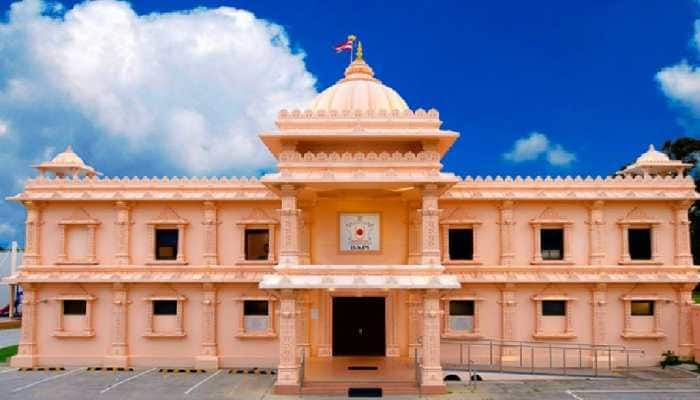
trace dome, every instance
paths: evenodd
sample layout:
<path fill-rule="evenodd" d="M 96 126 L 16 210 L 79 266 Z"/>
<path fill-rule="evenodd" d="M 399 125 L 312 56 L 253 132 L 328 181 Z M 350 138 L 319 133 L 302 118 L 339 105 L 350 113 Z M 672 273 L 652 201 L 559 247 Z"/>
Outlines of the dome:
<path fill-rule="evenodd" d="M 73 150 L 71 145 L 68 145 L 64 152 L 58 154 L 51 160 L 51 164 L 66 166 L 70 166 L 85 167 L 85 163 Z"/>
<path fill-rule="evenodd" d="M 357 57 L 345 70 L 345 77 L 319 94 L 308 109 L 315 112 L 322 111 L 330 112 L 357 111 L 367 112 L 383 110 L 390 111 L 396 110 L 403 111 L 409 110 L 408 105 L 396 91 L 377 80 L 371 67 L 364 61 L 361 47 L 359 47 Z"/>
<path fill-rule="evenodd" d="M 69 176 L 78 176 L 83 175 L 90 176 L 101 175 L 100 173 L 94 170 L 94 168 L 85 164 L 81 157 L 74 152 L 71 145 L 68 145 L 65 150 L 57 155 L 50 161 L 39 164 L 34 166 L 39 172 L 43 176 L 46 172 L 50 172 L 54 174 L 58 177 Z"/>
<path fill-rule="evenodd" d="M 653 145 L 650 145 L 648 150 L 639 157 L 637 158 L 636 162 L 641 164 L 642 163 L 658 163 L 660 162 L 665 163 L 670 161 L 668 155 L 655 149 Z"/>

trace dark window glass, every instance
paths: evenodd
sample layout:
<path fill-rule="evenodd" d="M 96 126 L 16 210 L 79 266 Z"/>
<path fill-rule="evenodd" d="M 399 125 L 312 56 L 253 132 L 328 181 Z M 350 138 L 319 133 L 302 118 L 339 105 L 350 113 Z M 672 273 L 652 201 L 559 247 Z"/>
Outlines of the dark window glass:
<path fill-rule="evenodd" d="M 268 301 L 262 300 L 244 300 L 244 316 L 268 316 Z"/>
<path fill-rule="evenodd" d="M 474 300 L 453 300 L 449 302 L 449 309 L 450 307 L 449 314 L 451 316 L 474 316 Z"/>
<path fill-rule="evenodd" d="M 153 300 L 153 315 L 177 315 L 177 300 Z"/>
<path fill-rule="evenodd" d="M 178 229 L 156 229 L 155 234 L 155 254 L 157 260 L 174 260 L 177 258 L 178 240 Z"/>
<path fill-rule="evenodd" d="M 449 258 L 452 260 L 473 260 L 473 229 L 449 229 Z"/>
<path fill-rule="evenodd" d="M 540 247 L 541 255 L 543 260 L 563 260 L 564 250 L 564 229 L 540 229 Z"/>
<path fill-rule="evenodd" d="M 562 300 L 543 300 L 542 303 L 542 316 L 566 316 L 566 301 Z"/>
<path fill-rule="evenodd" d="M 648 301 L 631 301 L 631 316 L 654 316 L 654 301 Z"/>
<path fill-rule="evenodd" d="M 87 301 L 83 300 L 63 300 L 63 315 L 85 315 L 86 311 Z"/>
<path fill-rule="evenodd" d="M 267 260 L 269 255 L 269 231 L 266 229 L 245 229 L 245 260 Z"/>
<path fill-rule="evenodd" d="M 628 229 L 628 233 L 629 255 L 632 260 L 651 260 L 652 255 L 651 248 L 651 230 L 647 228 L 643 229 L 635 228 L 633 229 Z"/>

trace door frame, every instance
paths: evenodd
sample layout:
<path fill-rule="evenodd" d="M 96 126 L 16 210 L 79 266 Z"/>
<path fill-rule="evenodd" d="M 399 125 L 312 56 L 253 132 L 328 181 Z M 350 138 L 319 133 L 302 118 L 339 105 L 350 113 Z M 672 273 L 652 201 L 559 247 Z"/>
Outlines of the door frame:
<path fill-rule="evenodd" d="M 328 308 L 328 319 L 326 323 L 326 328 L 328 333 L 330 356 L 333 357 L 333 321 L 334 317 L 333 308 L 333 301 L 335 297 L 379 297 L 384 298 L 384 310 L 385 316 L 384 320 L 385 330 L 384 329 L 385 354 L 383 357 L 387 356 L 391 345 L 389 341 L 390 335 L 389 329 L 391 329 L 392 325 L 396 325 L 396 316 L 391 314 L 392 308 L 390 304 L 390 296 L 388 292 L 389 291 L 372 289 L 367 291 L 363 290 L 359 292 L 356 290 L 349 290 L 333 291 L 328 293 L 329 297 Z M 375 356 L 379 357 L 383 356 Z"/>

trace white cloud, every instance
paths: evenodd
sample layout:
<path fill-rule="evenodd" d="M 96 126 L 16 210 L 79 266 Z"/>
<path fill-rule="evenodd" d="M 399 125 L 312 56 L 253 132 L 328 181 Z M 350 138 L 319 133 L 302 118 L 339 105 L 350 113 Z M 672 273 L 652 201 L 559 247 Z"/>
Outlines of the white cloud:
<path fill-rule="evenodd" d="M 271 168 L 274 161 L 257 137 L 260 132 L 273 128 L 277 110 L 284 108 L 303 108 L 316 96 L 315 79 L 306 69 L 303 51 L 293 50 L 284 28 L 243 10 L 227 7 L 213 9 L 201 8 L 168 13 L 136 14 L 128 3 L 111 0 L 96 0 L 65 8 L 60 3 L 26 0 L 13 3 L 8 11 L 0 6 L 0 134 L 5 135 L 0 153 L 0 198 L 18 191 L 17 183 L 34 174 L 29 165 L 51 158 L 70 143 L 88 164 L 109 175 L 250 175 Z M 0 202 L 0 222 L 19 228 L 23 214 L 20 207 L 7 202 Z M 11 237 L 9 231 L 0 229 L 0 245 Z"/>
<path fill-rule="evenodd" d="M 682 60 L 678 64 L 664 68 L 656 73 L 656 79 L 665 95 L 672 101 L 688 109 L 693 117 L 700 117 L 700 68 L 691 64 L 686 60 Z M 693 44 L 696 50 L 700 50 L 700 20 L 695 20 L 695 34 L 693 40 Z"/>
<path fill-rule="evenodd" d="M 515 162 L 519 162 L 533 160 L 539 157 L 542 153 L 546 152 L 549 146 L 549 141 L 545 134 L 534 132 L 527 137 L 516 140 L 513 149 L 509 152 L 503 155 L 505 159 Z"/>
<path fill-rule="evenodd" d="M 517 139 L 511 151 L 503 154 L 504 159 L 517 163 L 527 161 L 537 160 L 541 155 L 546 155 L 546 159 L 551 165 L 558 166 L 567 166 L 576 159 L 576 155 L 568 151 L 558 144 L 552 144 L 545 134 L 537 132 L 532 132 L 529 136 Z"/>
<path fill-rule="evenodd" d="M 558 166 L 566 166 L 573 162 L 576 158 L 575 154 L 565 150 L 561 145 L 557 145 L 547 151 L 547 160 L 550 164 Z"/>
<path fill-rule="evenodd" d="M 0 235 L 12 235 L 16 232 L 15 228 L 11 225 L 7 223 L 0 223 Z"/>
<path fill-rule="evenodd" d="M 6 96 L 31 102 L 38 88 L 49 87 L 49 94 L 92 123 L 98 134 L 123 140 L 129 145 L 128 151 L 147 151 L 180 164 L 186 173 L 212 173 L 226 171 L 252 172 L 272 165 L 272 159 L 257 138 L 259 131 L 272 128 L 277 110 L 288 107 L 303 107 L 315 96 L 314 78 L 305 68 L 303 54 L 291 52 L 285 31 L 279 26 L 257 18 L 248 11 L 225 7 L 138 16 L 126 2 L 101 0 L 79 4 L 66 12 L 61 18 L 48 16 L 41 12 L 58 12 L 62 9 L 55 4 L 47 5 L 35 0 L 26 0 L 12 5 L 8 23 L 0 28 L 0 42 L 15 42 L 21 54 L 16 73 L 6 79 Z"/>

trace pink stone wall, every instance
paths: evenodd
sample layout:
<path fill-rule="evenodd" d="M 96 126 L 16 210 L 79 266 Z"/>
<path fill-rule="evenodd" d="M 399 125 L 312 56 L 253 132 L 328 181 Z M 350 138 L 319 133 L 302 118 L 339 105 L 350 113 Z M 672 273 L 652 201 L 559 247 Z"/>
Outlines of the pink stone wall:
<path fill-rule="evenodd" d="M 695 304 L 692 308 L 692 317 L 694 345 L 694 358 L 696 362 L 700 361 L 700 304 Z"/>

